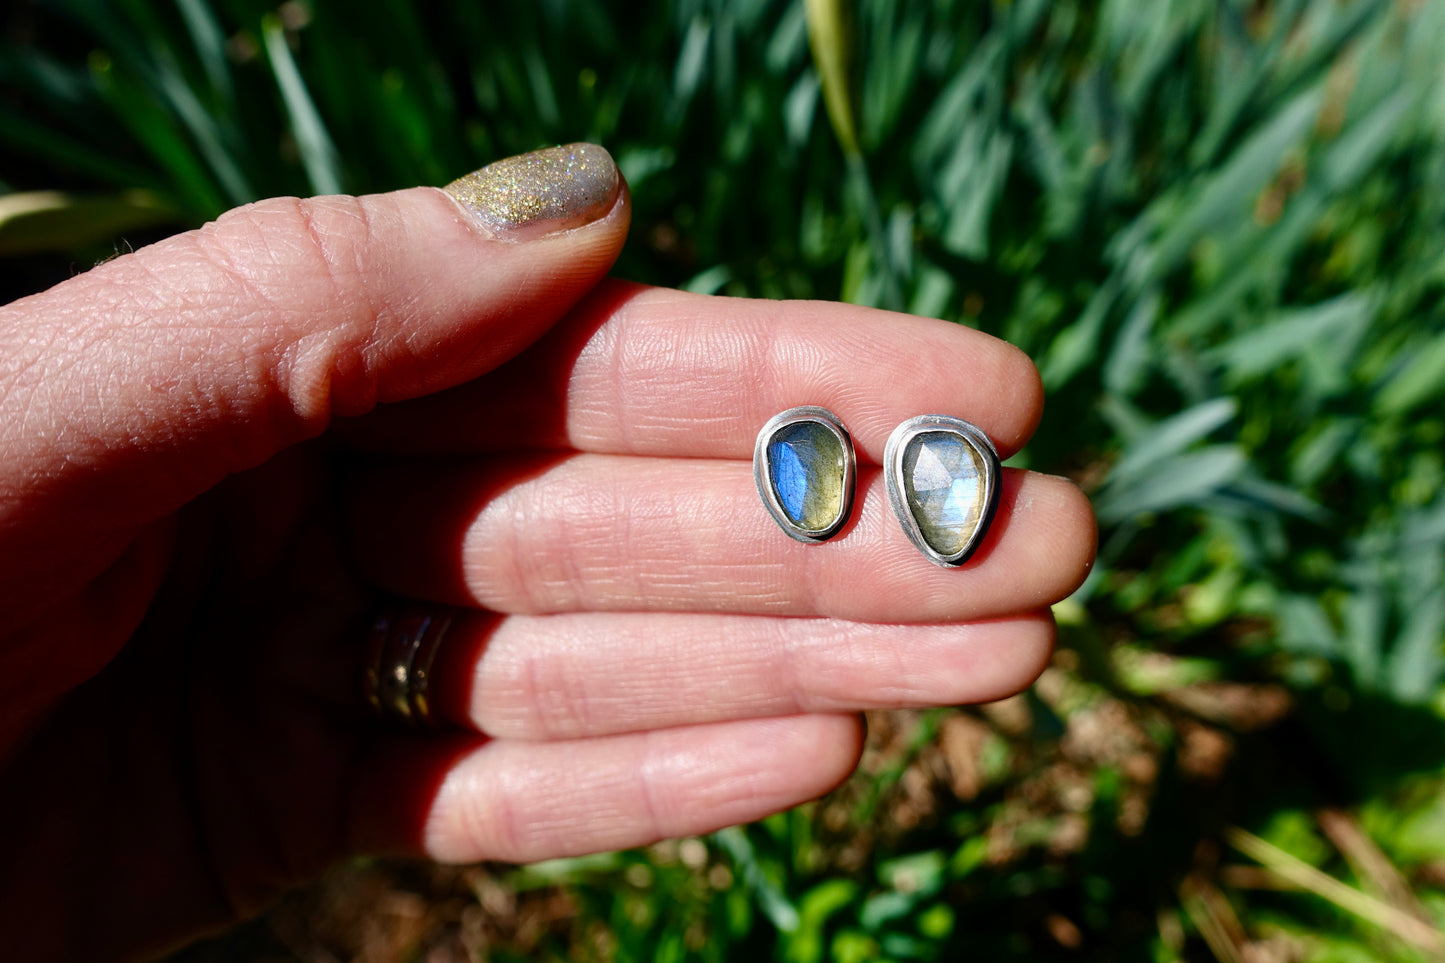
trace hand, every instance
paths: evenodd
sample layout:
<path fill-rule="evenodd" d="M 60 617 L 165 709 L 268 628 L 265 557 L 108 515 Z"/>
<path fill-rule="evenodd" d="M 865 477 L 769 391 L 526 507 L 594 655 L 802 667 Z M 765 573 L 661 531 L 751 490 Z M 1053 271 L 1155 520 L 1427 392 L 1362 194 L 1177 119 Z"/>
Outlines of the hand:
<path fill-rule="evenodd" d="M 917 413 L 952 413 L 984 427 L 1006 456 L 1026 440 L 1041 412 L 1041 388 L 1029 360 L 1008 345 L 959 326 L 841 305 L 728 300 L 600 281 L 625 239 L 629 201 L 609 158 L 595 149 L 522 161 L 444 191 L 267 201 L 104 265 L 47 292 L 0 308 L 0 796 L 0 916 L 18 959 L 154 953 L 257 911 L 280 890 L 355 852 L 410 853 L 445 860 L 529 860 L 636 845 L 753 819 L 824 793 L 848 775 L 861 748 L 859 709 L 983 701 L 1017 692 L 1045 666 L 1054 633 L 1047 606 L 1077 587 L 1092 560 L 1095 530 L 1086 500 L 1066 481 L 1006 469 L 998 515 L 979 553 L 961 570 L 937 569 L 912 548 L 890 513 L 876 466 L 892 426 Z M 773 413 L 798 404 L 824 405 L 842 416 L 860 449 L 855 518 L 836 540 L 812 546 L 785 538 L 760 504 L 749 464 L 755 432 Z M 357 685 L 377 591 L 469 609 L 449 630 L 434 673 L 436 713 L 457 723 L 454 733 L 409 733 L 372 722 Z M 558 200 L 547 209 L 516 207 L 518 172 Z M 587 159 L 581 173 L 556 158 Z"/>

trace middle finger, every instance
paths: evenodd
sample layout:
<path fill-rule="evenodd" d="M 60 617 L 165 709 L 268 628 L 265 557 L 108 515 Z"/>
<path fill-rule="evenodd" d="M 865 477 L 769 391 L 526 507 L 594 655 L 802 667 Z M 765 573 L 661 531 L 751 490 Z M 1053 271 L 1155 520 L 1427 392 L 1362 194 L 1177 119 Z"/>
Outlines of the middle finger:
<path fill-rule="evenodd" d="M 779 531 L 759 501 L 748 463 L 583 454 L 452 464 L 410 462 L 370 468 L 360 476 L 352 502 L 357 555 L 365 577 L 395 594 L 509 613 L 544 613 L 607 610 L 679 611 L 821 616 L 876 622 L 964 621 L 1013 614 L 1049 605 L 1073 591 L 1087 573 L 1096 536 L 1086 499 L 1072 483 L 1050 476 L 1008 469 L 1002 473 L 1000 507 L 975 558 L 961 569 L 941 569 L 928 562 L 909 543 L 888 506 L 880 471 L 861 469 L 853 517 L 837 538 L 822 544 L 797 543 Z"/>

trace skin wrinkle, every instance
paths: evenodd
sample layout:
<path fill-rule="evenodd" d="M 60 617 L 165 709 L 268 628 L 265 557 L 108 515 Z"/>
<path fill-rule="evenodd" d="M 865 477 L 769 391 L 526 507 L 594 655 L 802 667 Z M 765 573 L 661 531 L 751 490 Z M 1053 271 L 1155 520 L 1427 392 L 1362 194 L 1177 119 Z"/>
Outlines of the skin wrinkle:
<path fill-rule="evenodd" d="M 562 561 L 550 583 L 554 590 L 554 598 L 564 600 L 564 606 L 587 606 L 587 594 L 579 589 L 589 584 L 607 586 L 607 596 L 622 598 L 643 598 L 644 587 L 639 577 L 607 556 L 607 548 L 619 526 L 623 544 L 630 544 L 637 512 L 633 502 L 622 495 L 614 484 L 584 487 L 573 492 L 550 490 L 537 515 L 559 518 L 581 518 L 588 522 L 570 530 L 565 526 L 550 527 L 546 532 L 545 546 L 537 554 L 537 562 L 549 558 Z M 583 555 L 605 558 L 611 566 L 594 572 L 590 581 L 580 566 Z"/>
<path fill-rule="evenodd" d="M 612 840 L 624 843 L 633 836 L 634 807 L 605 806 L 615 795 L 617 771 L 628 768 L 627 758 L 638 755 L 634 740 L 627 739 L 589 773 L 581 773 L 587 781 L 541 781 L 516 759 L 519 752 L 542 752 L 554 760 L 560 747 L 531 748 L 513 743 L 493 743 L 462 763 L 471 777 L 463 792 L 478 804 L 459 806 L 464 817 L 448 821 L 461 825 L 461 837 L 468 845 L 458 854 L 454 835 L 441 853 L 445 858 L 472 861 L 481 858 L 524 862 L 558 850 L 581 851 L 579 841 L 588 840 L 584 848 L 593 848 Z M 590 800 L 589 806 L 577 807 L 572 801 L 582 796 Z M 484 773 L 471 774 L 472 769 L 485 769 Z M 490 801 L 485 812 L 481 800 Z"/>
<path fill-rule="evenodd" d="M 632 410 L 635 406 L 629 403 L 631 384 L 643 385 L 648 383 L 645 368 L 649 358 L 644 350 L 633 350 L 639 337 L 629 325 L 624 324 L 616 327 L 615 346 L 615 356 L 619 360 L 611 368 L 613 375 L 611 387 L 612 402 L 611 411 L 626 413 L 617 421 L 624 444 L 624 450 L 631 450 L 635 421 Z"/>
<path fill-rule="evenodd" d="M 765 390 L 768 385 L 781 385 L 785 383 L 781 376 L 788 374 L 786 366 L 780 371 L 777 365 L 780 355 L 780 341 L 776 328 L 768 325 L 761 330 L 754 330 L 751 336 L 745 338 L 738 332 L 739 340 L 752 351 L 756 358 L 755 363 L 747 365 L 740 370 L 754 372 L 753 381 L 754 390 Z M 761 426 L 753 429 L 754 435 Z"/>
<path fill-rule="evenodd" d="M 768 799 L 776 795 L 764 780 L 775 778 L 776 773 L 763 768 L 744 765 L 718 765 L 716 758 L 717 749 L 713 747 L 710 752 L 695 754 L 689 761 L 694 781 L 701 784 L 704 806 L 725 813 L 744 811 L 760 799 Z M 772 720 L 759 720 L 745 723 L 733 752 L 746 758 L 757 758 L 762 751 L 772 755 L 778 740 L 770 738 L 786 725 Z M 798 752 L 798 746 L 787 745 L 783 751 Z M 785 737 L 794 734 L 783 731 Z"/>
<path fill-rule="evenodd" d="M 634 507 L 635 503 L 613 488 L 605 504 L 605 511 L 614 512 L 620 526 L 622 544 L 631 545 L 637 537 L 637 528 L 639 517 L 643 512 Z M 628 568 L 624 565 L 619 565 L 617 571 L 620 581 L 625 580 L 627 584 L 619 586 L 616 592 L 619 597 L 632 597 L 644 603 L 649 596 L 641 573 L 634 570 L 627 578 Z M 583 584 L 578 555 L 568 552 L 564 546 L 563 551 L 569 559 L 569 575 L 574 586 Z M 603 551 L 611 536 L 603 525 L 603 530 L 598 533 L 597 539 Z M 648 506 L 644 505 L 640 509 L 645 510 Z"/>
<path fill-rule="evenodd" d="M 779 714 L 794 714 L 808 711 L 807 704 L 810 700 L 807 694 L 807 685 L 800 676 L 798 654 L 796 647 L 798 638 L 783 625 L 779 624 L 772 627 L 774 636 L 773 644 L 770 648 L 773 658 L 767 661 L 777 666 L 778 676 L 786 680 L 784 688 L 787 694 L 787 704 Z"/>
<path fill-rule="evenodd" d="M 48 381 L 49 373 L 45 366 L 48 359 L 55 359 L 58 354 L 68 359 L 69 353 L 55 351 L 55 345 L 61 336 L 61 326 L 32 323 L 23 309 L 25 298 L 9 306 L 0 306 L 0 331 L 6 335 L 0 355 L 0 411 L 10 407 L 17 392 L 24 392 L 22 404 L 27 413 L 35 408 L 35 390 Z M 25 436 L 30 424 L 28 416 L 19 422 L 24 430 L 17 432 L 16 418 L 0 419 L 0 437 L 8 443 Z"/>
<path fill-rule="evenodd" d="M 554 687 L 541 679 L 541 661 L 534 655 L 524 655 L 520 660 L 522 671 L 516 675 L 520 690 L 517 694 L 517 703 L 530 709 L 530 720 L 532 728 L 544 739 L 553 739 L 555 734 L 549 721 L 551 696 Z M 543 693 L 547 693 L 547 704 L 544 704 Z"/>
<path fill-rule="evenodd" d="M 493 744 L 478 749 L 466 757 L 447 775 L 431 806 L 425 830 L 426 850 L 444 860 L 464 846 L 479 852 L 504 851 L 503 839 L 514 838 L 508 827 L 515 826 L 515 817 L 510 796 L 481 765 L 483 754 L 493 751 Z M 483 808 L 478 802 L 487 798 L 490 804 Z"/>
<path fill-rule="evenodd" d="M 286 383 L 287 355 L 295 349 L 291 339 L 309 328 L 309 317 L 297 317 L 295 289 L 275 290 L 266 281 L 270 274 L 283 275 L 283 267 L 292 265 L 295 252 L 277 250 L 273 237 L 286 237 L 288 223 L 306 223 L 294 199 L 281 217 L 276 210 L 283 202 L 244 207 L 228 213 L 191 236 L 190 253 L 199 262 L 193 270 L 223 278 L 189 314 L 200 325 L 191 325 L 182 343 L 192 345 L 193 362 L 181 362 L 178 370 L 196 373 L 178 383 L 189 383 L 198 395 L 208 394 L 207 403 L 198 407 L 207 413 L 207 423 L 238 426 L 228 432 L 235 457 L 231 470 L 248 467 L 275 447 L 277 437 L 292 440 L 324 430 L 329 413 L 296 403 L 293 386 Z M 267 252 L 258 269 L 243 257 L 259 248 Z M 315 302 L 309 289 L 299 301 L 304 306 Z M 329 298 L 340 300 L 340 291 L 332 281 Z M 319 251 L 312 251 L 311 263 L 325 264 Z M 194 335 L 202 331 L 207 338 L 197 345 Z M 231 304 L 248 306 L 240 312 L 229 309 Z M 240 392 L 221 386 L 240 385 Z"/>
<path fill-rule="evenodd" d="M 80 405 L 87 404 L 91 379 L 96 368 L 108 372 L 113 370 L 112 364 L 95 365 L 95 353 L 114 354 L 113 347 L 103 331 L 96 331 L 94 319 L 106 315 L 106 310 L 91 312 L 89 323 L 68 314 L 70 323 L 53 327 L 54 337 L 43 341 L 32 336 L 26 342 L 30 357 L 14 360 L 7 366 L 13 374 L 14 382 L 7 381 L 8 392 L 1 403 L 10 405 L 18 389 L 22 389 L 22 412 L 2 420 L 12 430 L 7 433 L 7 466 L 26 462 L 26 450 L 38 442 L 43 446 L 60 446 L 70 425 L 62 418 L 52 399 L 58 396 L 81 399 Z M 6 315 L 24 313 L 0 311 L 0 320 L 7 321 Z"/>
<path fill-rule="evenodd" d="M 207 289 L 187 313 L 189 319 L 201 321 L 215 331 L 242 335 L 244 346 L 238 355 L 249 356 L 253 340 L 263 345 L 272 341 L 270 329 L 275 325 L 270 319 L 292 317 L 296 311 L 293 302 L 284 291 L 272 292 L 263 282 L 269 272 L 284 274 L 283 265 L 276 262 L 274 243 L 256 220 L 258 212 L 254 204 L 225 214 L 177 243 L 188 244 L 198 263 L 184 268 L 208 276 L 221 275 L 222 283 Z M 247 306 L 242 312 L 216 311 L 217 295 L 234 304 Z M 269 256 L 254 266 L 250 260 L 259 246 Z M 182 275 L 176 264 L 164 275 Z M 235 236 L 243 230 L 250 237 L 244 243 Z"/>
<path fill-rule="evenodd" d="M 303 235 L 321 258 L 326 267 L 326 275 L 338 297 L 357 278 L 366 279 L 366 271 L 360 252 L 372 246 L 376 237 L 367 207 L 357 202 L 355 198 L 334 198 L 327 212 L 332 216 L 353 223 L 340 225 L 340 231 L 335 224 L 320 225 L 315 204 L 302 200 L 297 202 L 297 211 L 303 227 Z M 341 256 L 338 241 L 350 250 L 351 256 L 347 258 Z M 372 298 L 372 315 L 379 313 L 377 302 Z M 353 224 L 359 225 L 359 230 L 349 230 Z"/>
<path fill-rule="evenodd" d="M 876 687 L 876 696 L 882 703 L 905 703 L 918 701 L 927 689 L 918 685 L 913 675 L 908 672 L 908 661 L 896 647 L 882 647 L 874 652 L 874 665 L 869 667 L 874 678 L 882 680 L 898 680 L 882 683 Z M 936 668 L 941 671 L 946 667 L 940 663 Z M 845 634 L 851 634 L 850 630 L 845 628 Z"/>
<path fill-rule="evenodd" d="M 816 632 L 811 640 L 816 649 L 844 648 L 846 659 L 836 666 L 858 677 L 860 683 L 867 686 L 867 695 L 860 699 L 834 681 L 834 686 L 809 706 L 809 711 L 840 711 L 854 707 L 861 701 L 874 706 L 913 705 L 938 701 L 936 696 L 937 676 L 944 666 L 936 660 L 922 686 L 915 682 L 918 673 L 908 671 L 910 663 L 898 646 L 867 646 L 865 653 L 858 637 L 865 631 L 860 625 L 844 621 L 835 623 L 837 637 L 829 638 Z M 937 639 L 926 638 L 929 651 L 938 648 Z M 903 684 L 895 684 L 888 680 L 909 680 Z M 956 646 L 947 655 L 956 656 L 958 651 Z"/>
<path fill-rule="evenodd" d="M 684 339 L 659 338 L 645 327 L 625 324 L 616 326 L 615 353 L 618 362 L 612 366 L 613 375 L 611 392 L 614 403 L 607 417 L 614 419 L 625 451 L 636 450 L 637 431 L 650 421 L 649 413 L 635 402 L 651 398 L 652 386 L 658 381 L 658 371 L 678 370 L 680 344 Z"/>
<path fill-rule="evenodd" d="M 534 580 L 527 567 L 530 555 L 524 540 L 535 536 L 527 522 L 524 506 L 516 499 L 508 499 L 506 504 L 498 508 L 498 512 L 506 516 L 510 524 L 505 525 L 505 534 L 500 543 L 510 548 L 503 566 L 489 565 L 483 571 L 503 571 L 508 578 L 503 582 L 510 582 L 512 593 L 521 596 L 528 611 L 545 611 L 543 604 L 543 583 L 540 579 Z M 479 539 L 487 547 L 483 549 L 483 555 L 491 555 L 497 542 L 493 538 L 485 536 Z M 491 600 L 479 593 L 476 600 L 491 608 Z M 490 505 L 483 513 L 483 517 L 493 514 Z"/>
<path fill-rule="evenodd" d="M 648 828 L 643 834 L 651 842 L 663 838 L 664 834 L 657 797 L 657 789 L 663 780 L 657 780 L 656 771 L 662 767 L 663 754 L 659 752 L 658 743 L 664 738 L 663 731 L 654 730 L 645 733 L 642 737 L 645 741 L 642 762 L 634 769 L 637 793 L 640 797 Z M 666 759 L 667 776 L 676 777 L 676 759 L 674 754 Z"/>
<path fill-rule="evenodd" d="M 443 829 L 450 823 L 454 827 L 450 833 L 443 834 L 442 858 L 456 847 L 456 840 L 462 840 L 474 851 L 503 858 L 513 855 L 519 857 L 526 849 L 525 821 L 520 804 L 526 794 L 518 794 L 506 767 L 483 767 L 490 756 L 498 755 L 500 748 L 494 743 L 480 748 L 461 763 L 461 772 L 449 775 L 444 784 L 445 805 L 434 807 L 431 820 L 440 812 L 451 817 L 443 821 Z"/>
<path fill-rule="evenodd" d="M 645 513 L 624 511 L 623 545 L 631 547 L 648 542 L 671 549 L 663 553 L 675 562 L 672 566 L 662 565 L 649 575 L 640 568 L 634 569 L 637 592 L 634 597 L 646 603 L 652 599 L 666 599 L 675 595 L 670 589 L 694 583 L 697 570 L 689 562 L 707 558 L 713 547 L 703 533 L 718 524 L 717 509 L 685 498 L 664 483 L 661 487 L 665 494 L 650 506 L 653 510 Z M 644 520 L 652 524 L 646 528 L 640 528 L 638 522 Z M 629 501 L 625 491 L 619 491 L 625 503 Z M 666 531 L 656 531 L 660 524 Z"/>
<path fill-rule="evenodd" d="M 384 301 L 372 296 L 373 330 L 366 342 L 378 356 L 390 356 L 397 344 L 404 346 L 418 369 L 432 352 L 441 333 L 423 323 L 425 312 L 422 293 L 400 276 L 390 260 L 370 267 L 369 272 L 377 281 L 367 289 L 387 292 Z M 400 224 L 401 244 L 407 247 L 423 247 L 426 238 L 417 237 L 414 223 L 398 211 L 392 225 Z M 460 315 L 464 309 L 454 295 L 451 299 L 429 309 L 450 315 Z M 484 339 L 476 338 L 473 345 L 460 352 L 468 367 L 472 366 Z M 363 209 L 368 231 L 376 233 L 379 228 L 371 211 Z M 381 319 L 389 314 L 397 320 L 390 325 L 381 324 Z"/>
<path fill-rule="evenodd" d="M 538 659 L 535 654 L 529 654 L 527 661 L 532 682 L 536 684 L 539 678 L 546 684 L 545 688 L 533 693 L 541 697 L 538 704 L 538 730 L 546 740 L 560 738 L 567 732 L 590 732 L 596 729 L 595 719 L 598 714 L 606 715 L 606 705 L 594 706 L 605 701 L 594 689 L 586 674 L 566 671 L 564 661 Z M 550 671 L 538 672 L 538 666 L 550 668 Z"/>
<path fill-rule="evenodd" d="M 376 374 L 380 359 L 405 345 L 416 361 L 410 364 L 388 356 L 389 367 L 418 369 L 424 356 L 447 334 L 421 322 L 418 295 L 392 296 L 395 274 L 384 262 L 371 268 L 360 253 L 378 245 L 375 235 L 382 230 L 371 205 L 391 215 L 396 205 L 381 198 L 370 198 L 367 205 L 353 199 L 328 198 L 319 200 L 281 200 L 228 213 L 209 228 L 208 241 L 224 250 L 265 247 L 270 255 L 260 271 L 232 270 L 230 275 L 254 300 L 265 304 L 267 317 L 282 319 L 280 324 L 251 324 L 249 329 L 262 331 L 261 344 L 278 346 L 273 352 L 246 350 L 270 359 L 276 378 L 306 435 L 323 429 L 333 414 L 357 414 L 374 406 L 379 396 Z M 271 275 L 281 276 L 275 265 L 299 262 L 308 264 L 307 276 L 323 290 L 309 289 L 298 305 L 295 290 L 289 287 L 272 297 Z M 316 332 L 307 305 L 320 303 L 345 305 L 346 323 Z M 272 236 L 292 240 L 290 247 L 275 248 Z M 369 232 L 358 241 L 353 237 L 358 222 Z M 385 230 L 395 231 L 397 218 L 388 217 Z M 463 355 L 477 350 L 469 345 Z"/>
<path fill-rule="evenodd" d="M 628 525 L 630 516 L 621 510 L 615 491 L 609 486 L 594 486 L 570 491 L 553 489 L 537 492 L 532 517 L 579 518 L 585 523 L 570 529 L 562 526 L 543 528 L 541 540 L 532 549 L 532 562 L 535 569 L 543 573 L 538 581 L 552 588 L 552 599 L 561 600 L 565 606 L 585 605 L 584 599 L 576 590 L 585 583 L 579 560 L 583 552 L 604 551 L 610 528 L 602 519 L 614 519 L 613 524 Z M 598 574 L 598 581 L 611 586 L 624 570 L 618 566 Z M 636 590 L 631 585 L 612 590 L 623 595 Z M 546 566 L 548 559 L 560 564 Z M 544 606 L 549 610 L 555 603 Z"/>
<path fill-rule="evenodd" d="M 688 313 L 672 321 L 679 330 L 670 330 L 671 325 L 657 325 L 655 319 L 644 319 L 639 323 L 617 325 L 625 333 L 618 340 L 629 353 L 619 355 L 617 397 L 623 401 L 628 383 L 659 387 L 652 390 L 629 389 L 632 395 L 646 402 L 665 386 L 682 379 L 695 386 L 708 384 L 723 375 L 735 386 L 738 371 L 744 372 L 754 391 L 762 391 L 769 383 L 772 356 L 777 345 L 773 327 L 743 324 L 720 330 Z M 624 451 L 643 453 L 665 450 L 665 444 L 649 439 L 649 428 L 682 437 L 705 431 L 704 425 L 717 422 L 729 433 L 739 424 L 739 413 L 729 399 L 701 396 L 694 390 L 695 403 L 686 410 L 656 410 L 649 405 L 623 404 L 606 413 L 622 437 Z M 724 360 L 737 355 L 747 360 L 735 366 Z M 729 457 L 731 452 L 720 451 L 712 457 Z"/>
<path fill-rule="evenodd" d="M 543 738 L 553 739 L 588 733 L 594 717 L 607 718 L 607 711 L 591 712 L 590 703 L 598 700 L 610 705 L 620 700 L 588 692 L 588 705 L 580 715 L 552 714 L 554 704 L 567 708 L 565 694 L 560 701 L 552 693 L 576 693 L 579 687 L 571 681 L 577 673 L 586 676 L 587 655 L 590 649 L 608 646 L 610 641 L 566 616 L 510 616 L 490 642 L 486 659 L 479 665 L 478 688 L 471 712 L 483 730 L 520 739 Z M 621 692 L 623 706 L 638 704 Z M 557 630 L 558 618 L 563 620 L 562 631 Z"/>
<path fill-rule="evenodd" d="M 521 799 L 503 770 L 496 768 L 489 772 L 473 771 L 479 769 L 480 755 L 496 752 L 491 745 L 481 749 L 463 764 L 467 768 L 461 786 L 451 787 L 452 779 L 448 779 L 453 819 L 457 826 L 447 848 L 454 849 L 458 838 L 478 853 L 496 854 L 500 858 L 523 853 L 526 847 Z"/>
<path fill-rule="evenodd" d="M 375 245 L 375 229 L 366 207 L 352 199 L 333 199 L 323 207 L 318 203 L 298 199 L 291 210 L 301 226 L 302 250 L 297 253 L 322 268 L 313 274 L 327 289 L 322 296 L 329 301 L 352 304 L 350 323 L 343 328 L 327 328 L 273 341 L 286 346 L 275 364 L 278 383 L 303 423 L 326 426 L 334 415 L 358 414 L 374 407 L 377 399 L 377 345 L 386 344 L 382 332 L 393 326 L 380 323 L 393 312 L 379 296 L 360 253 Z M 340 226 L 322 222 L 323 209 L 327 220 L 340 219 Z M 354 233 L 354 223 L 362 226 L 359 236 Z"/>
<path fill-rule="evenodd" d="M 107 437 L 129 438 L 134 451 L 172 446 L 185 437 L 177 431 L 141 431 L 137 426 L 145 409 L 157 403 L 156 388 L 182 383 L 171 373 L 158 380 L 130 370 L 129 358 L 137 353 L 154 359 L 159 349 L 164 356 L 146 365 L 156 372 L 173 372 L 187 367 L 188 344 L 164 325 L 148 324 L 143 303 L 157 297 L 154 292 L 130 282 L 130 274 L 115 278 L 103 271 L 84 278 L 110 307 L 92 312 L 92 317 L 107 319 L 108 330 L 100 330 L 95 323 L 65 325 L 72 341 L 79 340 L 79 331 L 88 333 L 82 342 L 57 351 L 53 342 L 46 345 L 52 358 L 71 358 L 62 365 L 49 364 L 43 389 L 26 393 L 27 412 L 49 411 L 53 419 L 64 408 L 95 414 L 55 422 L 54 430 L 36 424 L 32 413 L 6 422 L 20 425 L 21 438 L 11 449 L 16 463 L 47 465 L 46 478 L 57 478 L 94 465 L 112 449 Z M 176 403 L 173 389 L 164 393 L 167 406 L 203 411 L 199 393 L 189 392 L 186 401 Z M 148 258 L 136 258 L 140 275 L 165 291 L 166 285 Z M 55 453 L 50 457 L 25 456 L 23 449 L 40 446 Z M 123 390 L 128 381 L 144 385 L 140 394 Z M 52 402 L 57 395 L 67 398 L 63 406 Z M 97 371 L 103 386 L 96 390 Z M 92 426 L 83 436 L 80 426 Z M 28 482 L 38 477 L 32 468 Z"/>
<path fill-rule="evenodd" d="M 550 382 L 553 391 L 549 397 L 555 399 L 565 420 L 564 431 L 567 443 L 580 450 L 587 450 L 606 436 L 594 434 L 590 429 L 593 424 L 603 421 L 607 412 L 624 403 L 619 366 L 602 364 L 593 359 L 617 355 L 620 342 L 625 336 L 625 326 L 608 324 L 603 326 L 583 343 L 574 363 L 569 366 L 557 366 L 564 380 Z M 599 368 L 607 374 L 603 380 L 589 373 Z M 598 381 L 605 381 L 607 388 L 605 395 L 595 387 Z M 627 310 L 624 306 L 617 314 L 624 318 Z M 589 398 L 595 401 L 590 405 L 586 402 Z"/>
<path fill-rule="evenodd" d="M 519 536 L 515 564 L 529 611 L 543 612 L 587 606 L 591 597 L 634 598 L 647 587 L 634 576 L 628 577 L 625 566 L 582 570 L 582 556 L 606 558 L 619 526 L 630 528 L 635 517 L 629 500 L 621 496 L 614 481 L 575 488 L 553 483 L 560 475 L 573 475 L 565 462 L 543 476 L 525 492 L 511 491 L 501 497 L 509 503 L 508 517 Z M 520 541 L 520 532 L 527 532 L 526 541 Z M 491 540 L 484 536 L 478 540 L 488 544 Z"/>
<path fill-rule="evenodd" d="M 247 424 L 250 415 L 263 414 L 257 421 L 266 427 L 261 433 L 245 428 L 232 433 L 233 443 L 242 454 L 234 468 L 248 467 L 275 445 L 275 437 L 290 441 L 321 432 L 329 422 L 329 412 L 309 401 L 303 405 L 294 374 L 297 354 L 312 335 L 306 310 L 298 317 L 294 290 L 273 292 L 266 282 L 269 274 L 283 274 L 294 258 L 294 251 L 278 252 L 270 235 L 285 236 L 288 223 L 307 224 L 300 202 L 292 199 L 282 211 L 271 210 L 287 201 L 263 207 L 252 205 L 227 214 L 197 234 L 197 247 L 209 264 L 224 273 L 231 285 L 218 288 L 240 303 L 252 306 L 248 313 L 204 312 L 218 320 L 211 334 L 229 336 L 209 342 L 200 368 L 213 366 L 224 357 L 223 369 L 241 368 L 229 377 L 222 375 L 209 379 L 213 392 L 222 393 L 222 385 L 241 387 L 233 402 L 215 405 L 220 420 Z M 321 297 L 325 302 L 345 304 L 347 300 L 333 277 L 324 269 L 320 274 L 330 289 Z M 252 250 L 258 245 L 267 251 L 269 257 L 254 269 L 236 252 Z M 326 257 L 313 247 L 307 260 L 325 267 Z M 268 231 L 262 220 L 279 220 L 279 227 Z M 248 243 L 238 243 L 233 234 L 249 234 Z M 308 290 L 301 304 L 314 303 L 313 292 Z"/>
<path fill-rule="evenodd" d="M 636 568 L 647 594 L 639 597 L 659 600 L 660 606 L 670 609 L 685 609 L 688 594 L 668 590 L 690 587 L 701 597 L 719 597 L 738 581 L 735 573 L 740 569 L 756 579 L 757 573 L 750 561 L 729 562 L 725 551 L 718 554 L 713 534 L 741 523 L 728 509 L 731 500 L 700 503 L 686 498 L 680 490 L 668 489 L 669 507 L 657 516 L 669 529 L 666 541 L 649 530 L 640 538 L 628 538 L 629 554 L 646 544 L 650 548 L 666 545 L 671 550 L 662 552 L 663 557 L 685 561 L 673 567 L 663 564 L 649 577 L 642 566 Z"/>

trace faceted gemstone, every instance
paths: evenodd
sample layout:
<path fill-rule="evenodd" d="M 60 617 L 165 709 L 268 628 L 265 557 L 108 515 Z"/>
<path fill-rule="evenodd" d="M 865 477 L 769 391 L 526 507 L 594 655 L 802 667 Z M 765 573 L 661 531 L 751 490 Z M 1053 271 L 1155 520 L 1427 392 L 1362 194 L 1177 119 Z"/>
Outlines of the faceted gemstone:
<path fill-rule="evenodd" d="M 953 432 L 936 430 L 919 433 L 908 442 L 902 455 L 902 470 L 905 494 L 909 510 L 917 522 L 923 538 L 934 551 L 945 556 L 956 555 L 967 547 L 977 530 L 986 505 L 986 462 L 983 454 L 961 436 Z"/>
<path fill-rule="evenodd" d="M 817 421 L 801 421 L 781 427 L 769 440 L 766 450 L 769 477 L 773 493 L 787 518 L 800 529 L 811 533 L 827 529 L 839 520 L 844 508 L 845 453 L 841 440 L 829 427 Z"/>

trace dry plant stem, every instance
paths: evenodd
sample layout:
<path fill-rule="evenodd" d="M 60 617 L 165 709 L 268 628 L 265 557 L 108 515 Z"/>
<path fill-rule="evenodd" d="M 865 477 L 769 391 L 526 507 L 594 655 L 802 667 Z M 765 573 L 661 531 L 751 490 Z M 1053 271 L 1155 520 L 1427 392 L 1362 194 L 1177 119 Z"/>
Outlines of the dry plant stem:
<path fill-rule="evenodd" d="M 1226 839 L 1234 848 L 1257 861 L 1282 878 L 1395 935 L 1436 956 L 1445 957 L 1445 935 L 1435 928 L 1398 909 L 1343 883 L 1268 842 L 1236 826 L 1226 831 Z"/>
<path fill-rule="evenodd" d="M 1428 924 L 1430 919 L 1428 912 L 1420 902 L 1405 877 L 1349 813 L 1336 809 L 1323 809 L 1315 815 L 1323 832 L 1340 851 L 1370 893 L 1398 909 Z"/>
<path fill-rule="evenodd" d="M 1243 927 L 1224 895 L 1209 881 L 1197 874 L 1185 880 L 1181 887 L 1181 904 L 1215 957 L 1222 963 L 1246 963 L 1243 950 L 1244 938 Z"/>

